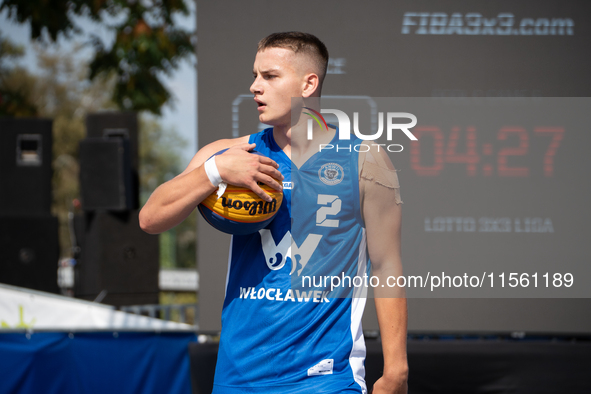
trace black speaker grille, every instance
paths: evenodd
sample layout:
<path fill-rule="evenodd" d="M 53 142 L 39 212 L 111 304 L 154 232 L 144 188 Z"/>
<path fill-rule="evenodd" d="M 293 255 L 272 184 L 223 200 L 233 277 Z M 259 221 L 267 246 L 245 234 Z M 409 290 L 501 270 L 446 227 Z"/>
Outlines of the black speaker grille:
<path fill-rule="evenodd" d="M 81 248 L 81 256 L 77 266 L 76 289 L 76 297 L 92 300 L 103 290 L 107 290 L 107 296 L 102 302 L 119 306 L 137 304 L 158 303 L 159 245 L 157 236 L 147 234 L 140 229 L 138 217 L 139 211 L 134 210 L 125 213 L 102 212 L 87 213 L 76 218 L 76 232 Z"/>
<path fill-rule="evenodd" d="M 51 205 L 52 153 L 52 121 L 47 119 L 0 119 L 0 214 L 23 215 L 49 215 Z"/>
<path fill-rule="evenodd" d="M 106 210 L 121 211 L 131 209 L 131 192 L 132 188 L 131 181 L 129 147 L 129 141 L 121 138 L 104 139 L 100 138 L 90 138 L 80 142 L 80 186 L 83 210 Z"/>
<path fill-rule="evenodd" d="M 31 216 L 6 216 L 0 215 L 0 283 L 8 284 L 47 292 L 58 293 L 57 273 L 59 254 L 58 231 L 58 223 L 57 218 L 47 215 Z"/>

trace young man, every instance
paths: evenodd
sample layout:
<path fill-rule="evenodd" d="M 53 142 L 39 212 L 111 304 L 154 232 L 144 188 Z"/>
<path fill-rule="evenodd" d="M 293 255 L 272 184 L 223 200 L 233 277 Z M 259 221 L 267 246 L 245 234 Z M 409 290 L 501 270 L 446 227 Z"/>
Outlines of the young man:
<path fill-rule="evenodd" d="M 233 236 L 222 319 L 222 331 L 216 371 L 214 393 L 346 393 L 367 393 L 364 377 L 365 346 L 360 321 L 366 299 L 357 297 L 327 298 L 325 293 L 304 296 L 294 287 L 303 271 L 336 267 L 336 272 L 368 273 L 367 251 L 371 262 L 372 275 L 382 277 L 401 274 L 400 251 L 400 202 L 397 180 L 393 167 L 384 151 L 370 150 L 367 154 L 318 152 L 318 142 L 340 144 L 335 128 L 314 127 L 314 141 L 301 138 L 303 119 L 294 127 L 292 120 L 292 98 L 319 98 L 328 60 L 328 53 L 323 43 L 313 36 L 305 33 L 289 32 L 272 34 L 259 42 L 253 70 L 254 81 L 250 89 L 258 106 L 259 120 L 272 127 L 254 135 L 213 142 L 200 150 L 181 174 L 156 189 L 140 213 L 140 226 L 149 233 L 160 233 L 178 224 L 223 182 L 250 188 L 265 200 L 271 200 L 256 183 L 260 181 L 280 191 L 283 187 L 273 179 L 284 181 L 284 200 L 274 220 L 264 230 L 245 236 Z M 375 300 L 384 352 L 384 375 L 374 384 L 373 393 L 406 393 L 407 366 L 406 353 L 406 300 L 402 297 L 391 297 L 387 290 L 375 288 Z M 228 147 L 227 152 L 210 159 L 213 154 Z M 254 148 L 265 156 L 247 153 Z"/>

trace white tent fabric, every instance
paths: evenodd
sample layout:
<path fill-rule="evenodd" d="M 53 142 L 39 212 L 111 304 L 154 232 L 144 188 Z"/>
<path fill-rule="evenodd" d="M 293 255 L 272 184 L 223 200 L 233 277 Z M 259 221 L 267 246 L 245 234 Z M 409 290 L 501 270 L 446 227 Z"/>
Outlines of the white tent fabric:
<path fill-rule="evenodd" d="M 193 326 L 187 324 L 179 323 L 118 311 L 112 306 L 95 303 L 23 288 L 0 284 L 0 329 L 54 329 L 65 330 L 98 329 L 181 330 L 195 330 Z"/>

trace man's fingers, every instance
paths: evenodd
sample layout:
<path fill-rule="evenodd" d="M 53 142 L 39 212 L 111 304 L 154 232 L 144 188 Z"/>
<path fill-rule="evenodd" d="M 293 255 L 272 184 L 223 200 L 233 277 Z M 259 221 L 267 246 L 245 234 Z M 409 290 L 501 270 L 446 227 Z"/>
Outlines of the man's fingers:
<path fill-rule="evenodd" d="M 261 165 L 259 168 L 260 173 L 266 174 L 267 175 L 279 181 L 283 181 L 284 177 L 279 170 L 273 167 L 266 165 Z"/>
<path fill-rule="evenodd" d="M 272 166 L 276 168 L 280 167 L 279 166 L 276 162 L 269 158 L 265 156 L 260 156 L 259 158 L 259 162 L 263 164 Z"/>
<path fill-rule="evenodd" d="M 259 160 L 260 163 L 272 166 L 276 168 L 280 167 L 279 166 L 276 162 L 268 157 L 260 155 L 256 155 L 255 157 Z M 229 149 L 238 149 L 246 151 L 250 151 L 256 148 L 256 143 L 242 143 L 244 144 L 239 144 Z"/>
<path fill-rule="evenodd" d="M 271 187 L 276 190 L 281 192 L 283 188 L 281 184 L 276 181 L 275 179 L 280 179 L 278 178 L 274 178 L 265 174 L 261 173 L 258 177 L 257 181 L 265 184 Z"/>
<path fill-rule="evenodd" d="M 253 150 L 256 146 L 256 144 L 254 143 L 244 143 L 242 144 L 238 144 L 231 148 L 234 148 L 241 149 L 247 151 Z"/>
<path fill-rule="evenodd" d="M 283 189 L 281 180 L 285 179 L 279 170 L 279 166 L 275 161 L 265 156 L 244 153 L 255 148 L 256 144 L 243 143 L 232 147 L 233 152 L 226 156 L 224 162 L 216 162 L 218 169 L 223 180 L 230 184 L 245 186 L 253 191 L 258 196 L 265 201 L 271 202 L 272 198 L 256 183 L 258 182 L 263 183 L 276 190 L 281 192 Z"/>
<path fill-rule="evenodd" d="M 278 169 L 278 164 L 270 159 L 262 156 L 259 162 L 262 165 L 259 165 L 259 171 L 265 173 L 270 176 L 280 181 L 284 179 L 284 177 Z"/>
<path fill-rule="evenodd" d="M 273 200 L 261 187 L 259 187 L 257 183 L 253 181 L 253 184 L 249 186 L 250 189 L 262 199 L 265 201 L 270 202 Z"/>

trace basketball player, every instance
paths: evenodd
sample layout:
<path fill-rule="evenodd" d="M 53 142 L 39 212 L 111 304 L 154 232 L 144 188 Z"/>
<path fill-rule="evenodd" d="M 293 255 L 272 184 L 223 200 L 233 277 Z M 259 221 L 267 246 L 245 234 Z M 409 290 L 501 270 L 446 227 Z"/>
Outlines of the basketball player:
<path fill-rule="evenodd" d="M 272 34 L 259 42 L 253 70 L 254 81 L 250 89 L 258 106 L 259 120 L 271 127 L 259 133 L 234 139 L 219 140 L 202 148 L 181 174 L 157 188 L 140 212 L 140 225 L 147 233 L 160 233 L 177 225 L 223 182 L 249 188 L 267 201 L 272 200 L 256 183 L 261 182 L 284 192 L 283 202 L 274 220 L 264 229 L 251 235 L 233 236 L 222 319 L 222 330 L 213 393 L 367 393 L 364 377 L 365 346 L 360 321 L 366 299 L 357 297 L 331 298 L 323 291 L 301 293 L 292 288 L 296 278 L 312 268 L 338 267 L 336 271 L 366 273 L 371 260 L 371 274 L 383 277 L 401 274 L 400 249 L 400 203 L 399 188 L 393 166 L 383 150 L 336 155 L 333 151 L 318 153 L 318 142 L 340 144 L 335 128 L 314 127 L 315 144 L 295 136 L 301 128 L 292 126 L 292 98 L 319 98 L 328 63 L 328 53 L 323 43 L 313 36 L 305 33 L 290 32 Z M 406 324 L 406 300 L 376 287 L 375 302 L 383 347 L 384 367 L 383 376 L 374 384 L 373 393 L 407 393 Z M 215 152 L 228 148 L 222 155 L 210 158 Z M 247 153 L 256 148 L 263 156 Z M 346 143 L 357 144 L 363 141 L 352 139 Z"/>

